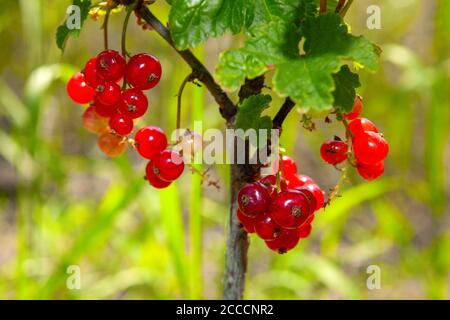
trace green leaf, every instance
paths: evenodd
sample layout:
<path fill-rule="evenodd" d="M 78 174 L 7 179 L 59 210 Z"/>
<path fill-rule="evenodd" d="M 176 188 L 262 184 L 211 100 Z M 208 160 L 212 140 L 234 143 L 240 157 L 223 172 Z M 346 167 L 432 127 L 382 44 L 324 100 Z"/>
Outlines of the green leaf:
<path fill-rule="evenodd" d="M 303 19 L 298 30 L 292 24 L 275 17 L 269 24 L 258 27 L 247 40 L 243 48 L 225 52 L 221 57 L 217 70 L 217 78 L 226 87 L 234 90 L 244 83 L 245 78 L 251 78 L 263 74 L 269 70 L 275 69 L 275 74 L 273 78 L 274 89 L 283 97 L 289 96 L 303 108 L 308 109 L 312 108 L 320 112 L 329 109 L 334 105 L 347 108 L 349 104 L 349 95 L 353 95 L 352 90 L 359 85 L 359 81 L 345 70 L 336 78 L 335 74 L 345 65 L 352 61 L 356 68 L 366 68 L 374 71 L 378 66 L 380 49 L 362 36 L 357 37 L 350 34 L 347 26 L 337 14 L 328 13 L 313 17 L 307 16 Z M 304 54 L 300 55 L 298 47 L 303 37 L 304 41 L 303 49 Z M 345 94 L 345 90 L 351 90 Z"/>
<path fill-rule="evenodd" d="M 355 88 L 361 87 L 358 74 L 352 73 L 347 65 L 341 67 L 339 72 L 333 75 L 335 85 L 335 89 L 333 92 L 334 102 L 334 106 L 340 109 L 344 112 L 350 112 L 353 107 L 356 94 Z"/>
<path fill-rule="evenodd" d="M 273 100 L 269 95 L 254 95 L 256 96 L 251 96 L 243 101 L 240 106 L 237 114 L 236 123 L 236 128 L 246 131 L 249 129 L 253 129 L 257 130 L 262 129 L 272 129 L 272 122 L 269 116 L 265 116 L 261 117 L 262 112 L 269 107 L 269 103 Z"/>
<path fill-rule="evenodd" d="M 91 0 L 73 0 L 73 5 L 80 7 L 80 29 L 69 29 L 67 22 L 69 20 L 65 20 L 64 23 L 57 28 L 56 37 L 56 43 L 59 49 L 64 51 L 67 40 L 69 36 L 73 36 L 78 37 L 84 24 L 84 23 L 88 16 L 91 5 Z"/>

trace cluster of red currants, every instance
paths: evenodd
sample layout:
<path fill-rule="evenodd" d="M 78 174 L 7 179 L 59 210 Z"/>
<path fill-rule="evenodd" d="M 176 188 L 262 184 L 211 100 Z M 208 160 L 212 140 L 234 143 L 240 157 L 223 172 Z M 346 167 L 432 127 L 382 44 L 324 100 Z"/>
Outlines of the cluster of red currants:
<path fill-rule="evenodd" d="M 136 121 L 144 115 L 148 108 L 148 100 L 143 91 L 150 89 L 157 85 L 161 77 L 162 69 L 159 60 L 150 54 L 143 53 L 133 56 L 128 61 L 115 50 L 105 50 L 87 62 L 83 71 L 76 73 L 69 81 L 67 85 L 67 93 L 73 101 L 79 104 L 90 104 L 83 114 L 83 125 L 89 131 L 100 135 L 98 141 L 99 148 L 106 154 L 112 157 L 120 155 L 127 147 L 129 140 L 127 136 L 131 134 Z M 134 138 L 130 140 L 140 155 L 150 161 L 146 168 L 146 178 L 153 187 L 164 188 L 168 186 L 181 175 L 184 170 L 184 163 L 179 153 L 167 148 L 168 144 L 166 135 L 161 128 L 153 126 L 146 126 L 137 131 Z M 119 81 L 123 81 L 122 86 Z"/>
<path fill-rule="evenodd" d="M 377 127 L 368 119 L 359 117 L 362 112 L 362 102 L 360 97 L 356 97 L 353 109 L 350 113 L 345 114 L 344 117 L 349 121 L 348 126 L 348 135 L 351 139 L 351 148 L 353 152 L 349 154 L 349 148 L 347 144 L 336 136 L 334 140 L 329 140 L 322 144 L 320 151 L 323 160 L 328 163 L 334 165 L 340 164 L 346 160 L 351 156 L 355 158 L 354 164 L 360 176 L 364 179 L 370 181 L 380 177 L 384 172 L 384 161 L 388 154 L 389 150 L 388 144 L 383 135 L 379 133 Z"/>
<path fill-rule="evenodd" d="M 280 253 L 285 253 L 294 248 L 302 238 L 306 238 L 310 235 L 315 212 L 324 206 L 324 193 L 312 179 L 304 175 L 297 175 L 297 165 L 291 157 L 283 156 L 281 163 L 281 172 L 277 175 L 266 176 L 256 182 L 250 183 L 242 187 L 238 195 L 238 203 L 237 218 L 248 233 L 255 233 L 263 240 L 270 249 Z"/>

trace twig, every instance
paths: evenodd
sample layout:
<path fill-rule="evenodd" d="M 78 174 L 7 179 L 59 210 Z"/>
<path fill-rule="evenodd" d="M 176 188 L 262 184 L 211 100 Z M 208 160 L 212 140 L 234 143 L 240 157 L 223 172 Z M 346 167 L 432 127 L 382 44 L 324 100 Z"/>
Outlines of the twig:
<path fill-rule="evenodd" d="M 353 2 L 353 0 L 348 0 L 348 1 L 345 5 L 343 9 L 341 10 L 340 14 L 343 18 L 344 17 L 349 9 Z"/>
<path fill-rule="evenodd" d="M 320 6 L 319 13 L 325 13 L 327 10 L 327 0 L 320 0 Z"/>
<path fill-rule="evenodd" d="M 109 49 L 108 36 L 108 31 L 109 17 L 112 9 L 110 5 L 108 5 L 105 15 L 103 24 L 104 38 L 104 49 L 107 50 Z"/>
<path fill-rule="evenodd" d="M 286 98 L 283 104 L 273 120 L 273 128 L 276 129 L 280 129 L 281 133 L 282 125 L 287 116 L 293 108 L 295 106 L 295 102 L 293 101 L 288 97 L 289 98 Z"/>
<path fill-rule="evenodd" d="M 177 97 L 177 109 L 176 128 L 177 130 L 180 129 L 181 121 L 181 113 L 182 95 L 185 87 L 188 82 L 193 81 L 194 78 L 195 80 L 195 76 L 194 73 L 190 73 L 192 74 L 187 75 L 183 81 L 179 89 L 179 91 Z"/>
<path fill-rule="evenodd" d="M 130 16 L 133 11 L 133 7 L 129 7 L 128 9 L 127 7 L 127 11 L 123 25 L 121 43 L 121 47 L 122 55 L 125 59 L 129 56 L 127 51 L 126 48 L 126 36 L 128 24 L 130 17 Z"/>
<path fill-rule="evenodd" d="M 169 30 L 159 21 L 147 7 L 143 6 L 137 8 L 137 12 L 145 22 L 152 26 L 152 27 L 165 41 L 169 43 L 188 64 L 196 74 L 196 78 L 205 85 L 219 106 L 219 109 L 222 116 L 227 122 L 231 126 L 233 119 L 237 112 L 237 108 L 228 96 L 215 81 L 210 73 L 206 68 L 193 54 L 190 50 L 178 50 L 175 46 L 171 38 Z"/>
<path fill-rule="evenodd" d="M 344 6 L 346 2 L 346 0 L 339 0 L 337 5 L 336 6 L 335 13 L 339 13 L 342 9 Z"/>

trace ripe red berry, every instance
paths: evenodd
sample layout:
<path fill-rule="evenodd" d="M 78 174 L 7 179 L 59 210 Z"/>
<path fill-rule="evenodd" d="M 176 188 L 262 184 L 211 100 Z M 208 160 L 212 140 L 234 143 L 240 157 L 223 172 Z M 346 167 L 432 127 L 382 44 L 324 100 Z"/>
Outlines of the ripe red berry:
<path fill-rule="evenodd" d="M 277 178 L 276 175 L 267 175 L 259 180 L 260 183 L 266 186 L 275 186 L 277 182 Z"/>
<path fill-rule="evenodd" d="M 155 173 L 154 163 L 153 161 L 149 161 L 146 167 L 146 180 L 154 187 L 158 189 L 162 189 L 168 187 L 171 183 L 171 182 L 160 179 Z"/>
<path fill-rule="evenodd" d="M 305 175 L 293 175 L 295 176 L 290 177 L 290 179 L 287 183 L 287 187 L 290 189 L 292 189 L 303 186 L 308 183 L 314 183 L 314 181 L 309 177 Z"/>
<path fill-rule="evenodd" d="M 368 181 L 371 181 L 376 179 L 381 176 L 384 172 L 384 161 L 381 161 L 375 164 L 366 164 L 358 162 L 357 165 L 357 170 L 360 176 L 364 179 Z"/>
<path fill-rule="evenodd" d="M 272 250 L 281 254 L 285 253 L 293 249 L 298 244 L 300 237 L 298 229 L 281 229 L 278 237 L 273 240 L 269 241 L 265 241 L 266 245 Z"/>
<path fill-rule="evenodd" d="M 125 136 L 132 132 L 134 125 L 133 120 L 129 117 L 127 115 L 119 114 L 115 114 L 110 118 L 109 123 L 110 128 L 112 129 L 118 134 L 122 136 Z"/>
<path fill-rule="evenodd" d="M 165 134 L 161 128 L 154 126 L 147 126 L 140 129 L 136 132 L 135 137 L 136 148 L 139 154 L 143 157 L 151 160 L 157 157 L 167 146 L 167 138 Z"/>
<path fill-rule="evenodd" d="M 127 144 L 120 136 L 114 135 L 108 132 L 104 132 L 99 138 L 98 141 L 98 145 L 102 152 L 111 157 L 115 157 L 118 156 L 124 152 L 127 146 Z"/>
<path fill-rule="evenodd" d="M 243 214 L 241 210 L 238 207 L 237 212 L 237 218 L 239 222 L 240 222 L 247 233 L 254 233 L 255 231 L 255 219 L 253 218 L 251 218 Z"/>
<path fill-rule="evenodd" d="M 105 131 L 108 125 L 108 123 L 107 119 L 99 116 L 92 105 L 84 111 L 82 118 L 84 128 L 88 131 L 94 133 L 99 134 Z"/>
<path fill-rule="evenodd" d="M 354 154 L 358 161 L 363 163 L 370 164 L 375 164 L 379 162 L 384 160 L 387 156 L 389 149 L 387 141 L 378 133 L 372 132 L 365 132 L 354 137 L 353 142 L 353 148 Z"/>
<path fill-rule="evenodd" d="M 105 83 L 97 86 L 96 91 L 97 91 L 96 98 L 101 103 L 105 105 L 112 105 L 116 106 L 119 102 L 121 97 L 121 89 L 119 85 L 117 83 L 113 82 L 105 82 Z"/>
<path fill-rule="evenodd" d="M 378 130 L 374 123 L 369 120 L 365 118 L 359 118 L 354 120 L 349 123 L 349 129 L 352 133 L 354 137 L 367 131 L 376 132 L 378 132 Z"/>
<path fill-rule="evenodd" d="M 125 60 L 117 51 L 111 50 L 107 50 L 102 52 L 97 56 L 96 61 L 96 67 L 98 76 L 106 81 L 111 82 L 116 82 L 123 78 L 125 72 L 126 64 Z"/>
<path fill-rule="evenodd" d="M 255 182 L 247 184 L 243 187 L 241 189 L 238 194 L 238 204 L 241 211 L 246 215 L 250 217 L 256 217 L 263 214 L 268 210 L 270 202 L 270 196 L 265 186 L 260 183 Z"/>
<path fill-rule="evenodd" d="M 142 117 L 146 113 L 148 106 L 148 100 L 141 90 L 133 88 L 124 91 L 121 97 L 118 108 L 121 113 L 125 114 L 134 119 Z"/>
<path fill-rule="evenodd" d="M 315 211 L 319 210 L 323 207 L 324 203 L 324 193 L 322 189 L 314 182 L 310 183 L 308 183 L 304 185 L 304 187 L 311 191 L 313 194 L 316 201 L 316 206 Z"/>
<path fill-rule="evenodd" d="M 90 102 L 94 97 L 95 93 L 95 89 L 92 88 L 87 85 L 84 79 L 84 75 L 80 72 L 73 75 L 69 81 L 68 81 L 66 89 L 69 96 L 75 103 L 80 104 L 86 104 Z"/>
<path fill-rule="evenodd" d="M 343 162 L 347 159 L 348 146 L 345 142 L 337 140 L 330 140 L 323 143 L 320 150 L 321 156 L 324 161 L 329 164 L 336 165 Z"/>
<path fill-rule="evenodd" d="M 164 149 L 154 160 L 154 166 L 155 174 L 161 179 L 165 181 L 174 181 L 183 173 L 185 165 L 183 160 L 179 153 L 173 150 L 169 149 Z"/>
<path fill-rule="evenodd" d="M 307 198 L 302 192 L 295 190 L 287 190 L 279 193 L 273 202 L 270 208 L 270 212 L 274 221 L 278 223 L 281 227 L 290 229 L 297 228 L 303 224 L 314 211 L 315 208 L 311 206 L 311 202 Z"/>
<path fill-rule="evenodd" d="M 299 235 L 299 237 L 303 239 L 303 238 L 307 238 L 310 234 L 312 230 L 312 225 L 310 224 L 306 224 L 306 223 L 298 229 Z"/>
<path fill-rule="evenodd" d="M 255 231 L 258 236 L 262 239 L 268 241 L 273 240 L 278 237 L 278 236 L 280 232 L 281 228 L 268 213 L 262 217 L 263 218 L 257 219 L 254 223 Z"/>
<path fill-rule="evenodd" d="M 362 112 L 363 107 L 361 98 L 358 96 L 356 96 L 354 101 L 354 105 L 352 111 L 343 115 L 348 120 L 352 120 L 358 118 Z"/>
<path fill-rule="evenodd" d="M 159 81 L 161 77 L 162 70 L 161 65 L 158 59 L 151 55 L 146 53 L 142 53 L 132 57 L 129 61 L 126 67 L 126 79 L 132 86 L 141 90 L 146 90 L 154 87 Z"/>
<path fill-rule="evenodd" d="M 301 186 L 303 187 L 297 187 L 294 189 L 302 193 L 308 200 L 311 208 L 313 208 L 313 211 L 316 211 L 317 205 L 317 201 L 315 196 L 313 192 L 305 186 Z M 304 222 L 307 224 L 310 218 L 308 218 L 308 220 Z M 314 215 L 311 216 L 314 217 Z"/>
<path fill-rule="evenodd" d="M 105 81 L 99 77 L 97 73 L 96 62 L 96 58 L 91 58 L 86 64 L 83 70 L 83 72 L 86 84 L 93 88 L 95 88 L 99 85 L 104 83 Z"/>
<path fill-rule="evenodd" d="M 105 118 L 109 118 L 115 114 L 117 113 L 117 109 L 115 105 L 105 105 L 103 104 L 99 101 L 97 96 L 95 96 L 94 99 L 92 106 L 93 106 L 95 110 L 98 115 Z"/>
<path fill-rule="evenodd" d="M 297 173 L 297 166 L 295 162 L 291 157 L 285 155 L 282 157 L 284 172 L 284 176 L 285 176 L 288 181 L 289 179 L 289 178 L 296 175 Z"/>

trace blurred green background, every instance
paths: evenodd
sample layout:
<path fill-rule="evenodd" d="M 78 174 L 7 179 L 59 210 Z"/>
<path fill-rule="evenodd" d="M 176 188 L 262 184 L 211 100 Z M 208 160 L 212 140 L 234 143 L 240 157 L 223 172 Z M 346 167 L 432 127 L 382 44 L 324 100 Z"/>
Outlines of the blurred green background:
<path fill-rule="evenodd" d="M 220 179 L 221 191 L 200 185 L 200 177 L 185 173 L 178 183 L 163 191 L 154 190 L 142 179 L 145 163 L 132 152 L 115 159 L 109 159 L 98 150 L 95 136 L 84 131 L 81 121 L 83 108 L 72 103 L 65 94 L 65 81 L 90 58 L 102 50 L 101 21 L 88 20 L 80 38 L 70 40 L 63 57 L 56 47 L 54 37 L 56 28 L 64 19 L 69 0 L 0 0 L 0 257 L 0 299 L 137 299 L 220 298 L 227 229 L 228 170 L 226 166 L 213 167 L 213 177 Z M 246 299 L 395 299 L 448 299 L 450 282 L 449 146 L 450 66 L 450 2 L 445 0 L 397 0 L 371 1 L 361 0 L 354 3 L 347 16 L 354 34 L 363 34 L 384 48 L 382 68 L 375 74 L 362 73 L 362 87 L 358 93 L 364 97 L 364 116 L 373 120 L 391 143 L 385 177 L 367 184 L 352 173 L 339 199 L 317 215 L 311 236 L 288 255 L 277 255 L 267 249 L 262 241 L 251 237 Z M 179 57 L 154 32 L 142 31 L 133 20 L 129 27 L 128 48 L 132 53 L 148 51 L 161 59 L 165 75 L 158 87 L 149 92 L 150 110 L 141 124 L 157 124 L 169 131 L 175 128 L 176 92 L 189 70 Z M 301 127 L 299 114 L 292 113 L 287 120 L 281 142 L 299 163 L 300 171 L 311 176 L 326 190 L 333 187 L 339 178 L 339 172 L 321 162 L 319 151 L 320 143 L 343 130 L 338 124 L 325 125 L 322 118 L 315 119 L 318 129 L 311 133 Z M 184 97 L 183 125 L 188 126 L 195 120 L 204 120 L 204 128 L 225 127 L 216 106 L 204 89 L 188 85 Z M 194 50 L 212 71 L 221 52 L 236 43 L 229 37 L 222 37 Z M 119 49 L 123 12 L 110 17 L 110 41 L 112 48 Z M 366 8 L 371 4 L 381 6 L 381 30 L 368 30 Z M 78 265 L 81 271 L 81 290 L 69 290 L 66 285 L 68 265 Z M 381 267 L 381 290 L 369 290 L 366 285 L 369 265 Z M 163 21 L 167 21 L 168 5 L 158 0 L 151 10 Z M 282 101 L 275 101 L 272 113 Z"/>

